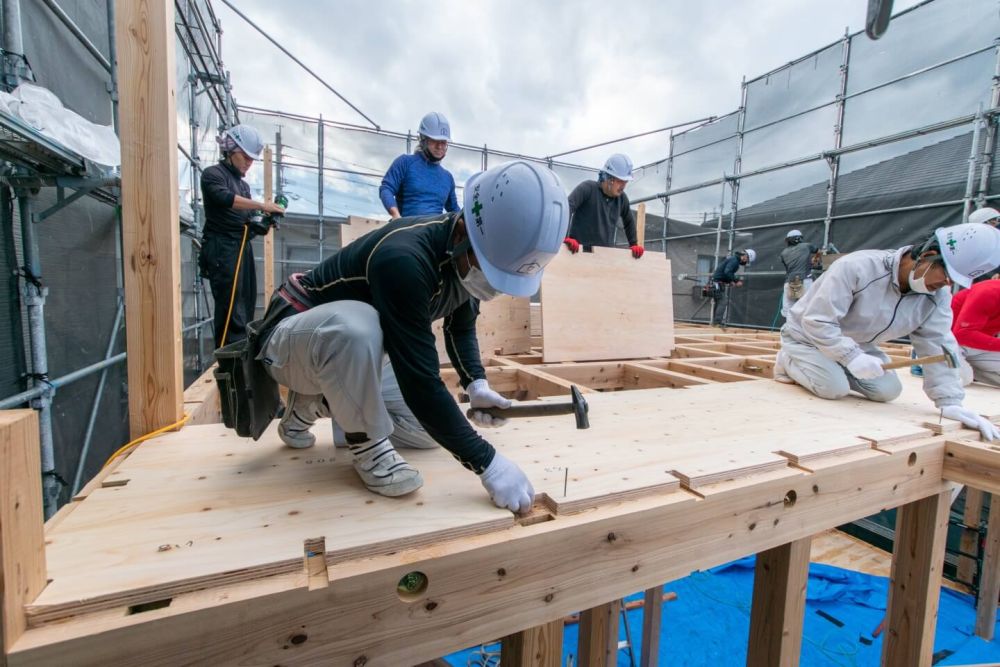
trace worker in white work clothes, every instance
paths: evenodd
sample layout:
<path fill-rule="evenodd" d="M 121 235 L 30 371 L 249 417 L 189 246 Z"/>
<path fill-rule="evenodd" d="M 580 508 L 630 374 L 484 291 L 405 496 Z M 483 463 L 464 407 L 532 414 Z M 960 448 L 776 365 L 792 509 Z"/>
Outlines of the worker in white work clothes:
<path fill-rule="evenodd" d="M 421 119 L 418 131 L 419 138 L 417 150 L 413 153 L 401 155 L 394 160 L 385 174 L 378 190 L 381 202 L 392 219 L 422 215 L 439 215 L 443 212 L 455 212 L 459 211 L 454 176 L 440 164 L 446 157 L 451 136 L 450 124 L 446 117 L 438 112 L 429 112 Z"/>
<path fill-rule="evenodd" d="M 719 326 L 726 326 L 730 315 L 729 310 L 731 295 L 729 290 L 743 286 L 742 276 L 738 273 L 740 268 L 748 266 L 756 260 L 756 253 L 755 249 L 748 248 L 735 251 L 732 255 L 719 263 L 713 273 L 707 294 L 713 299 L 713 324 Z"/>
<path fill-rule="evenodd" d="M 820 249 L 813 244 L 804 242 L 804 238 L 801 230 L 793 229 L 786 234 L 786 248 L 780 253 L 780 259 L 786 271 L 781 312 L 782 316 L 787 319 L 789 310 L 809 290 L 813 283 L 812 274 L 813 259 L 818 255 Z"/>
<path fill-rule="evenodd" d="M 862 250 L 844 256 L 835 261 L 791 311 L 781 333 L 782 344 L 774 369 L 775 380 L 796 383 L 823 399 L 840 399 L 852 390 L 873 401 L 891 401 L 899 396 L 903 388 L 895 372 L 886 372 L 882 365 L 889 358 L 878 349 L 878 343 L 908 336 L 918 357 L 937 355 L 946 350 L 957 354 L 958 345 L 952 331 L 951 284 L 968 287 L 974 278 L 1000 265 L 1000 230 L 983 224 L 963 224 L 935 230 L 926 240 L 895 250 Z M 958 370 L 943 363 L 923 364 L 923 389 L 945 417 L 979 430 L 986 440 L 1000 439 L 1000 430 L 988 420 L 962 405 L 965 396 Z"/>
<path fill-rule="evenodd" d="M 1000 226 L 1000 212 L 993 208 L 987 207 L 983 207 L 971 212 L 967 222 L 974 224 L 978 223 L 983 224 L 987 224 L 994 227 Z"/>
<path fill-rule="evenodd" d="M 277 430 L 282 440 L 291 447 L 309 447 L 316 441 L 310 430 L 318 417 L 331 416 L 343 427 L 355 469 L 368 490 L 386 496 L 402 496 L 423 486 L 422 475 L 397 452 L 389 438 L 394 428 L 381 392 L 384 353 L 391 362 L 404 400 L 429 435 L 478 476 L 495 504 L 518 513 L 529 510 L 535 496 L 531 483 L 515 462 L 500 453 L 473 428 L 442 381 L 432 322 L 442 318 L 447 353 L 469 397 L 473 423 L 490 428 L 506 422 L 475 408 L 507 408 L 511 402 L 489 387 L 480 357 L 475 327 L 480 303 L 502 294 L 526 297 L 538 292 L 544 268 L 558 252 L 568 224 L 568 204 L 561 184 L 551 169 L 516 160 L 474 175 L 466 184 L 464 210 L 432 217 L 400 218 L 354 241 L 307 273 L 293 275 L 274 294 L 262 324 L 264 342 L 258 357 L 273 378 L 289 389 L 288 406 Z"/>
<path fill-rule="evenodd" d="M 564 243 L 573 254 L 581 249 L 595 246 L 614 247 L 617 227 L 621 224 L 633 257 L 639 259 L 644 255 L 644 247 L 638 244 L 636 224 L 625 189 L 633 177 L 633 164 L 629 157 L 623 154 L 613 154 L 607 160 L 599 173 L 597 181 L 588 180 L 581 183 L 569 194 L 570 226 Z"/>

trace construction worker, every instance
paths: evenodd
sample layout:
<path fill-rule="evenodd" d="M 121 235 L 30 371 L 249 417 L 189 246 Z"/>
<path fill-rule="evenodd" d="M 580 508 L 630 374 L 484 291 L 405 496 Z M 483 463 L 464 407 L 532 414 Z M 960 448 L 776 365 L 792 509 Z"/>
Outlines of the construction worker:
<path fill-rule="evenodd" d="M 281 215 L 285 209 L 271 201 L 260 202 L 252 199 L 251 190 L 244 178 L 255 160 L 260 159 L 265 144 L 256 129 L 242 123 L 228 129 L 217 139 L 221 152 L 220 161 L 203 170 L 200 181 L 205 213 L 205 222 L 199 258 L 200 273 L 210 281 L 215 306 L 214 329 L 216 347 L 245 339 L 245 325 L 253 319 L 257 297 L 255 262 L 250 241 L 254 235 L 247 224 L 254 211 Z"/>
<path fill-rule="evenodd" d="M 878 347 L 879 343 L 908 335 L 918 357 L 941 354 L 943 350 L 956 351 L 957 344 L 951 329 L 951 284 L 967 287 L 975 277 L 1000 265 L 1000 230 L 981 224 L 964 224 L 938 229 L 921 242 L 895 250 L 863 250 L 845 255 L 833 263 L 793 309 L 781 332 L 782 346 L 777 356 L 773 375 L 777 381 L 798 384 L 825 400 L 842 398 L 852 390 L 873 401 L 893 401 L 903 390 L 896 372 L 886 372 L 881 365 L 889 359 Z M 941 363 L 923 365 L 923 389 L 945 417 L 978 429 L 987 440 L 1000 439 L 1000 430 L 985 418 L 962 406 L 964 392 L 958 370 Z"/>
<path fill-rule="evenodd" d="M 963 384 L 968 385 L 972 380 L 1000 387 L 1000 335 L 1000 280 L 990 279 L 974 283 L 969 289 L 961 290 L 951 298 L 953 316 L 952 331 L 961 348 L 961 373 Z"/>
<path fill-rule="evenodd" d="M 318 417 L 331 416 L 343 427 L 356 472 L 370 491 L 390 497 L 415 492 L 423 483 L 420 473 L 403 459 L 388 440 L 393 427 L 381 393 L 383 351 L 391 361 L 405 402 L 428 433 L 477 475 L 497 506 L 521 513 L 531 507 L 534 493 L 531 483 L 517 465 L 497 451 L 472 428 L 441 379 L 432 321 L 443 317 L 447 351 L 474 408 L 509 407 L 511 402 L 490 388 L 480 358 L 475 326 L 480 301 L 504 294 L 526 297 L 538 292 L 544 266 L 557 254 L 568 224 L 568 204 L 559 179 L 547 168 L 517 160 L 475 175 L 468 181 L 463 212 L 395 220 L 355 241 L 305 274 L 294 274 L 273 296 L 262 324 L 262 348 L 258 355 L 272 377 L 289 389 L 288 406 L 277 430 L 282 440 L 291 447 L 310 447 L 316 440 L 310 429 Z M 500 426 L 506 421 L 475 410 L 471 419 L 481 427 Z"/>
<path fill-rule="evenodd" d="M 443 114 L 431 111 L 423 117 L 419 125 L 419 143 L 416 153 L 401 155 L 395 159 L 384 176 L 379 191 L 380 198 L 391 219 L 424 215 L 439 215 L 443 212 L 455 212 L 459 210 L 454 177 L 440 164 L 446 155 L 451 137 L 450 124 Z"/>
<path fill-rule="evenodd" d="M 994 227 L 1000 226 L 1000 212 L 993 208 L 987 207 L 983 207 L 971 212 L 967 222 L 974 224 L 979 223 L 984 223 Z"/>
<path fill-rule="evenodd" d="M 812 274 L 813 261 L 818 255 L 820 248 L 810 243 L 803 243 L 803 236 L 801 231 L 794 229 L 786 234 L 786 247 L 780 254 L 781 261 L 786 271 L 781 312 L 782 316 L 787 319 L 789 311 L 795 304 L 809 289 L 813 283 Z"/>
<path fill-rule="evenodd" d="M 629 157 L 623 154 L 613 154 L 608 158 L 598 176 L 598 181 L 589 180 L 581 183 L 569 194 L 570 218 L 570 228 L 564 243 L 572 253 L 578 252 L 582 246 L 586 248 L 594 246 L 615 247 L 615 232 L 620 220 L 634 258 L 639 259 L 644 253 L 644 249 L 637 241 L 636 224 L 625 189 L 628 183 L 633 177 L 633 164 Z"/>
<path fill-rule="evenodd" d="M 728 306 L 730 299 L 729 290 L 734 287 L 742 287 L 743 283 L 742 279 L 738 272 L 740 267 L 747 266 L 756 260 L 756 251 L 750 248 L 736 251 L 717 266 L 712 276 L 710 294 L 714 301 L 713 312 L 713 324 L 719 326 L 726 326 L 728 319 Z"/>

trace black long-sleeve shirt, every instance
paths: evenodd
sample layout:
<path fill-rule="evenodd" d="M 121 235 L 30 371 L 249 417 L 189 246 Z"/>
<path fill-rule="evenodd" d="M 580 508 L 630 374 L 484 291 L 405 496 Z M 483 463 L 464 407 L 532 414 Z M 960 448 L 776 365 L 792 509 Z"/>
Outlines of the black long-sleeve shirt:
<path fill-rule="evenodd" d="M 567 236 L 572 237 L 584 246 L 614 247 L 615 230 L 620 219 L 630 247 L 637 244 L 636 225 L 627 196 L 624 192 L 617 197 L 609 197 L 604 194 L 598 182 L 593 180 L 580 183 L 569 195 L 570 224 Z"/>
<path fill-rule="evenodd" d="M 201 187 L 206 219 L 205 224 L 205 234 L 215 234 L 239 240 L 242 238 L 245 223 L 252 212 L 248 210 L 236 210 L 232 208 L 236 194 L 251 199 L 251 191 L 249 186 L 232 167 L 221 162 L 204 169 L 201 176 Z"/>
<path fill-rule="evenodd" d="M 713 282 L 726 283 L 736 283 L 740 278 L 736 275 L 741 265 L 738 256 L 734 255 L 727 258 L 717 266 L 712 278 Z"/>
<path fill-rule="evenodd" d="M 427 432 L 469 469 L 480 473 L 492 462 L 495 451 L 469 424 L 440 377 L 440 365 L 431 323 L 443 317 L 447 352 L 464 388 L 475 379 L 485 378 L 475 328 L 479 303 L 464 290 L 451 260 L 451 237 L 460 212 L 436 216 L 400 218 L 356 240 L 297 279 L 301 291 L 310 301 L 309 306 L 341 300 L 356 300 L 371 304 L 379 314 L 385 349 L 392 363 L 405 401 Z"/>

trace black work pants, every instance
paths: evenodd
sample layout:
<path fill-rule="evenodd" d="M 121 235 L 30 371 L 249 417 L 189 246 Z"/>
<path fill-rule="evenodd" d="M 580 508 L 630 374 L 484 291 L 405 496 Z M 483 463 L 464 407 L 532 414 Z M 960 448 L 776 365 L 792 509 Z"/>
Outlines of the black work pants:
<path fill-rule="evenodd" d="M 246 326 L 254 317 L 257 293 L 255 262 L 249 236 L 244 247 L 238 276 L 235 275 L 241 240 L 213 234 L 206 234 L 203 239 L 199 263 L 201 274 L 210 281 L 214 302 L 214 331 L 216 348 L 221 347 L 228 314 L 229 323 L 225 344 L 246 339 Z M 236 281 L 235 298 L 232 293 L 234 277 Z M 233 310 L 229 316 L 231 298 Z"/>

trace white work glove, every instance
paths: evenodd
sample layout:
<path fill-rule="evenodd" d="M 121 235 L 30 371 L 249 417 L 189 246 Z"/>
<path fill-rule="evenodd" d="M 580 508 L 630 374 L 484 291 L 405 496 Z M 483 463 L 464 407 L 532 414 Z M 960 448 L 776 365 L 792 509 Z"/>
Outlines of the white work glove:
<path fill-rule="evenodd" d="M 884 375 L 885 371 L 882 366 L 882 362 L 879 358 L 869 354 L 861 353 L 847 364 L 847 370 L 856 378 L 860 380 L 865 380 L 874 379 Z"/>
<path fill-rule="evenodd" d="M 483 473 L 479 475 L 482 483 L 496 506 L 507 509 L 516 513 L 527 513 L 533 504 L 534 494 L 533 486 L 521 469 L 511 460 L 496 452 L 493 460 Z"/>
<path fill-rule="evenodd" d="M 973 429 L 978 429 L 986 441 L 991 441 L 1000 440 L 1000 429 L 987 419 L 960 405 L 948 405 L 941 409 L 942 416 L 951 419 L 962 422 L 966 426 Z"/>
<path fill-rule="evenodd" d="M 494 407 L 504 409 L 509 408 L 513 402 L 491 389 L 486 379 L 476 379 L 465 388 L 470 398 L 470 406 L 473 410 L 470 418 L 478 425 L 484 427 L 500 427 L 507 423 L 507 419 L 499 417 L 494 417 L 480 410 L 474 408 L 489 408 Z"/>

